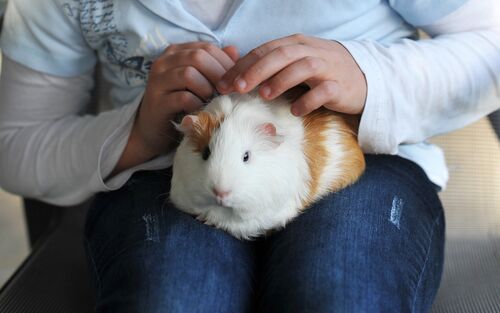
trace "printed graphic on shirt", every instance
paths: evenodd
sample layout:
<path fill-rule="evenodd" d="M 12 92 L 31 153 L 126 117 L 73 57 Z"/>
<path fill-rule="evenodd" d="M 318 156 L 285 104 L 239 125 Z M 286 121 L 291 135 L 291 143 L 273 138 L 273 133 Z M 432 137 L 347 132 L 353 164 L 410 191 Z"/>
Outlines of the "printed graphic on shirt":
<path fill-rule="evenodd" d="M 120 81 L 129 86 L 138 86 L 145 85 L 147 80 L 148 74 L 155 56 L 167 45 L 167 42 L 157 29 L 154 34 L 149 35 L 139 41 L 139 47 L 130 47 L 130 41 L 117 27 L 114 16 L 115 4 L 115 0 L 71 0 L 68 2 L 64 3 L 62 8 L 67 16 L 78 20 L 83 34 L 86 40 L 91 47 L 98 52 L 99 58 L 105 68 L 107 65 L 109 68 Z"/>
<path fill-rule="evenodd" d="M 161 32 L 160 27 L 156 26 L 153 31 L 145 36 L 146 37 L 141 38 L 139 46 L 135 52 L 135 54 L 142 55 L 152 55 L 159 56 L 163 51 L 169 44 L 168 40 L 164 36 Z"/>

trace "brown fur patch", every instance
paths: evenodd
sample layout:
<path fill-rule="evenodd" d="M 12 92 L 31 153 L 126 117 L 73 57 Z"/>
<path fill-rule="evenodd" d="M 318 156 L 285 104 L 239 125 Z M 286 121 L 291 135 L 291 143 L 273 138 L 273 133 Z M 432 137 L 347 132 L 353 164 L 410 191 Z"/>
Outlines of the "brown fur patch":
<path fill-rule="evenodd" d="M 198 120 L 194 125 L 193 130 L 188 136 L 194 146 L 194 151 L 201 153 L 208 145 L 214 131 L 219 128 L 224 119 L 224 114 L 217 115 L 204 111 L 202 111 L 197 114 Z"/>
<path fill-rule="evenodd" d="M 344 148 L 347 157 L 344 158 L 341 164 L 342 174 L 340 178 L 332 184 L 331 191 L 336 191 L 355 183 L 364 171 L 366 166 L 364 155 L 358 142 L 357 137 L 360 119 L 360 116 L 357 116 L 345 114 L 338 114 L 341 119 L 340 125 L 342 125 L 341 130 L 346 134 L 342 138 L 341 143 Z"/>
<path fill-rule="evenodd" d="M 318 109 L 303 117 L 304 133 L 304 151 L 310 174 L 309 189 L 308 196 L 305 202 L 306 206 L 312 202 L 318 190 L 321 174 L 325 167 L 329 158 L 329 154 L 324 144 L 326 141 L 326 136 L 325 132 L 331 122 L 331 114 L 328 113 L 326 109 Z"/>
<path fill-rule="evenodd" d="M 342 171 L 341 177 L 333 182 L 328 190 L 332 192 L 341 189 L 356 181 L 364 170 L 365 166 L 364 156 L 357 142 L 357 131 L 359 123 L 359 116 L 355 116 L 338 113 L 332 111 L 324 108 L 320 108 L 307 115 L 303 119 L 303 123 L 305 132 L 304 137 L 304 152 L 310 172 L 309 190 L 307 198 L 304 201 L 304 208 L 317 199 L 318 193 L 321 175 L 329 161 L 330 156 L 325 144 L 327 140 L 327 135 L 325 132 L 330 128 L 332 124 L 338 124 L 337 129 L 343 133 L 341 143 L 345 151 L 346 155 L 341 165 Z"/>

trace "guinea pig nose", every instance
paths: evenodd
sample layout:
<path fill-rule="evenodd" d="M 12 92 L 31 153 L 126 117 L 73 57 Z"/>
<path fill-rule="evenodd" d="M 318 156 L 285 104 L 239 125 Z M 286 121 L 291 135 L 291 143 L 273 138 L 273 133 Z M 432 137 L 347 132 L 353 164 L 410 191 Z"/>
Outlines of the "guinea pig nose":
<path fill-rule="evenodd" d="M 226 191 L 222 191 L 214 187 L 212 190 L 215 196 L 219 198 L 223 198 L 227 197 L 230 193 L 231 192 L 230 190 Z"/>

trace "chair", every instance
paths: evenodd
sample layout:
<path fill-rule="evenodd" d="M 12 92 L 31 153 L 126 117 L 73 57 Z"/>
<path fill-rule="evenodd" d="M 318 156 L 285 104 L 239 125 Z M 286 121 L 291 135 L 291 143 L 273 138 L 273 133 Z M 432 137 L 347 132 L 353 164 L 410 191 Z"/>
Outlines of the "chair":
<path fill-rule="evenodd" d="M 56 207 L 37 201 L 25 199 L 24 204 L 32 249 L 30 254 L 0 291 L 0 312 L 11 313 L 21 312 L 82 313 L 93 312 L 94 300 L 83 247 L 83 226 L 87 205 L 66 208 Z"/>
<path fill-rule="evenodd" d="M 491 141 L 487 137 L 500 139 L 500 110 L 490 115 L 491 126 L 485 121 L 478 122 L 471 128 L 458 131 L 435 140 L 448 151 L 448 163 L 451 175 L 449 190 L 441 195 L 444 204 L 447 221 L 446 259 L 443 280 L 431 313 L 464 313 L 469 312 L 473 313 L 500 312 L 500 157 L 500 145 L 491 148 Z M 485 150 L 495 151 L 494 156 L 483 152 Z M 464 158 L 473 158 L 467 163 Z M 465 146 L 464 142 L 471 146 Z"/>

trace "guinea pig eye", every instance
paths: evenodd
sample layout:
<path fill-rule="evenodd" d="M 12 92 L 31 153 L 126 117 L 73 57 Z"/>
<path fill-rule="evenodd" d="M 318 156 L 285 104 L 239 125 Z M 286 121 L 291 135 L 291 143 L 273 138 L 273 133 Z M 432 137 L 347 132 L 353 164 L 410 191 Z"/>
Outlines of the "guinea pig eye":
<path fill-rule="evenodd" d="M 202 157 L 202 159 L 206 161 L 209 157 L 211 153 L 211 152 L 208 146 L 203 150 Z"/>
<path fill-rule="evenodd" d="M 249 159 L 249 151 L 245 152 L 245 153 L 243 157 L 243 162 L 247 162 Z"/>

